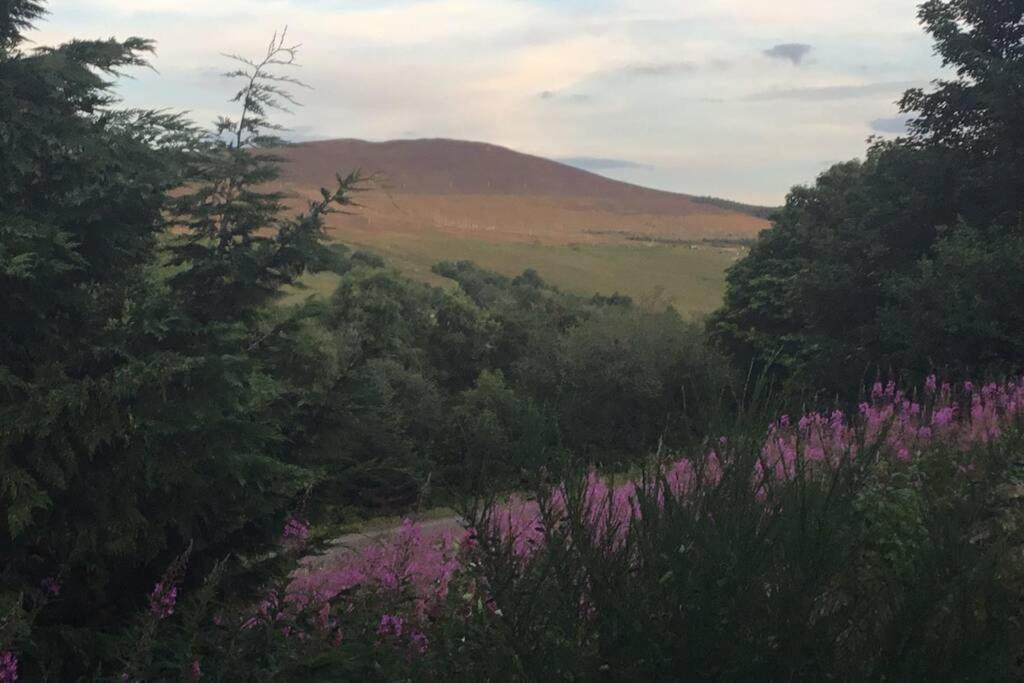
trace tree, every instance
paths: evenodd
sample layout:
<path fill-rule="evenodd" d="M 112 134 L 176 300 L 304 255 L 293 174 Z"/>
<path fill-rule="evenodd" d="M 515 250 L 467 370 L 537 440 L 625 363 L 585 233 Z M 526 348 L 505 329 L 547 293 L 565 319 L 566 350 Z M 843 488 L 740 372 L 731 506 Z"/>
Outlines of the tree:
<path fill-rule="evenodd" d="M 22 32 L 42 15 L 39 3 L 14 0 L 0 5 L 0 282 L 0 525 L 0 594 L 25 619 L 34 614 L 30 637 L 19 644 L 31 678 L 75 679 L 114 657 L 117 632 L 141 605 L 171 560 L 191 545 L 191 581 L 223 558 L 245 559 L 267 547 L 279 534 L 284 514 L 314 475 L 290 461 L 283 444 L 281 400 L 288 390 L 269 363 L 280 326 L 267 330 L 264 305 L 306 268 L 323 265 L 322 218 L 333 206 L 346 203 L 355 178 L 343 179 L 297 218 L 282 218 L 280 196 L 258 192 L 256 185 L 272 177 L 272 161 L 256 151 L 267 142 L 265 112 L 286 95 L 267 67 L 280 66 L 283 42 L 275 40 L 265 62 L 255 62 L 237 99 L 243 111 L 233 142 L 207 136 L 176 114 L 118 109 L 111 79 L 127 67 L 142 66 L 153 44 L 141 39 L 85 41 L 22 52 Z M 43 586 L 60 586 L 60 600 L 49 600 Z"/>
<path fill-rule="evenodd" d="M 966 223 L 984 229 L 990 226 L 1014 226 L 1021 222 L 1021 198 L 1024 194 L 1024 19 L 1024 4 L 1017 0 L 929 0 L 920 6 L 919 17 L 935 41 L 935 47 L 944 67 L 952 68 L 957 78 L 937 81 L 933 90 L 911 89 L 902 98 L 901 109 L 912 116 L 908 144 L 921 148 L 941 147 L 954 158 L 959 171 L 955 199 L 958 214 Z"/>
<path fill-rule="evenodd" d="M 660 442 L 671 449 L 688 445 L 687 438 L 701 432 L 717 400 L 730 383 L 728 369 L 722 358 L 707 346 L 700 327 L 683 320 L 672 308 L 660 312 L 612 307 L 575 326 L 559 341 L 558 366 L 561 377 L 561 390 L 557 406 L 564 444 L 576 453 L 594 463 L 613 465 L 634 462 L 657 450 Z"/>
<path fill-rule="evenodd" d="M 944 61 L 958 76 L 953 80 L 937 82 L 934 91 L 908 90 L 900 106 L 912 119 L 909 136 L 891 142 L 873 141 L 865 161 L 837 165 L 822 175 L 813 187 L 794 188 L 774 226 L 764 233 L 747 258 L 729 271 L 724 306 L 708 321 L 711 332 L 743 370 L 768 371 L 807 390 L 844 393 L 877 375 L 898 371 L 901 364 L 922 370 L 923 359 L 908 357 L 910 348 L 924 349 L 917 341 L 899 336 L 910 331 L 893 320 L 922 320 L 914 302 L 898 292 L 920 290 L 922 283 L 907 280 L 928 272 L 918 262 L 933 258 L 940 235 L 950 236 L 971 226 L 958 241 L 974 238 L 982 250 L 1017 239 L 1024 185 L 1024 129 L 1021 112 L 1024 95 L 1024 3 L 971 0 L 931 0 L 921 5 L 920 16 Z M 982 353 L 967 357 L 931 356 L 927 361 L 967 372 L 966 362 L 979 363 L 982 373 L 989 362 Z M 1024 359 L 1005 345 L 999 361 L 1002 368 L 1020 367 Z M 926 328 L 950 334 L 952 328 L 935 318 Z M 980 280 L 972 277 L 955 283 L 960 288 L 978 287 Z M 957 345 L 949 338 L 930 345 L 952 351 Z M 987 263 L 1007 265 L 1004 259 L 992 258 Z M 974 291 L 973 296 L 987 298 L 988 292 Z"/>
<path fill-rule="evenodd" d="M 333 252 L 324 244 L 323 219 L 339 206 L 351 205 L 351 193 L 359 188 L 360 176 L 338 177 L 334 190 L 321 190 L 321 200 L 310 202 L 306 211 L 294 217 L 284 213 L 286 194 L 261 188 L 279 177 L 279 157 L 268 151 L 284 143 L 275 133 L 282 128 L 268 120 L 269 110 L 288 111 L 286 106 L 298 104 L 286 86 L 305 86 L 300 81 L 275 71 L 295 64 L 298 46 L 286 44 L 286 31 L 273 37 L 264 56 L 259 61 L 233 56 L 242 66 L 226 76 L 243 82 L 233 101 L 242 104 L 238 120 L 219 118 L 207 152 L 193 165 L 195 187 L 168 203 L 176 224 L 187 230 L 172 250 L 171 266 L 182 270 L 170 278 L 170 287 L 185 299 L 199 322 L 246 320 L 279 294 L 282 286 L 293 284 L 307 268 L 324 269 L 337 264 Z"/>
<path fill-rule="evenodd" d="M 988 374 L 1007 374 L 1017 371 L 1024 356 L 1024 339 L 1020 336 L 1024 325 L 1024 273 L 1019 266 L 1024 260 L 1024 236 L 1019 228 L 993 231 L 987 236 L 965 226 L 938 241 L 931 255 L 919 261 L 911 272 L 892 281 L 891 302 L 881 311 L 880 322 L 900 366 L 920 376 L 937 369 L 947 374 L 966 376 L 978 368 L 984 368 Z"/>

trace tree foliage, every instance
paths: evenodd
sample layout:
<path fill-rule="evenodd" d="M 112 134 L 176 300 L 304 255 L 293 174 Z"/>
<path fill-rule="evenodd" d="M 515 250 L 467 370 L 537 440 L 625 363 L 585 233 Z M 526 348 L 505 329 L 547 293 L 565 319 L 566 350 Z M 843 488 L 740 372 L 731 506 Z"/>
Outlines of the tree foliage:
<path fill-rule="evenodd" d="M 987 280 L 1014 277 L 1011 271 L 984 273 L 980 268 L 1009 266 L 998 251 L 1016 251 L 1024 192 L 1024 141 L 1021 115 L 1024 90 L 1023 4 L 1016 2 L 984 2 L 977 0 L 930 0 L 921 6 L 920 17 L 943 61 L 956 75 L 952 80 L 939 80 L 932 91 L 908 90 L 900 105 L 912 119 L 908 136 L 892 141 L 873 141 L 865 161 L 839 164 L 820 176 L 814 186 L 794 188 L 774 226 L 764 233 L 747 258 L 730 270 L 725 304 L 711 320 L 710 329 L 740 366 L 769 369 L 805 388 L 839 393 L 898 367 L 921 370 L 927 361 L 933 368 L 957 371 L 1020 368 L 1024 360 L 1015 345 L 995 342 L 993 327 L 1020 314 L 1020 297 L 980 288 Z M 981 347 L 968 352 L 953 337 L 958 323 L 933 317 L 946 314 L 944 307 L 931 305 L 927 312 L 908 294 L 939 283 L 930 275 L 971 240 L 971 261 L 948 271 L 938 291 L 958 290 L 953 299 L 985 301 L 974 313 L 969 346 Z M 911 319 L 942 338 L 929 340 L 900 323 Z"/>
<path fill-rule="evenodd" d="M 28 650 L 49 677 L 67 680 L 82 674 L 87 662 L 108 661 L 114 654 L 111 638 L 143 601 L 171 559 L 191 545 L 193 575 L 202 575 L 220 558 L 250 559 L 279 534 L 282 516 L 315 477 L 284 452 L 281 401 L 289 388 L 272 364 L 265 309 L 282 285 L 293 281 L 307 268 L 325 265 L 321 219 L 333 206 L 346 204 L 356 178 L 346 178 L 296 218 L 282 218 L 281 196 L 258 190 L 277 168 L 257 151 L 265 143 L 266 114 L 284 93 L 269 67 L 280 66 L 283 43 L 276 40 L 264 62 L 255 62 L 238 97 L 243 113 L 232 143 L 207 135 L 178 115 L 118 108 L 111 80 L 124 69 L 144 65 L 153 44 L 144 40 L 72 41 L 59 47 L 22 51 L 20 35 L 41 13 L 36 2 L 6 2 L 0 13 L 0 215 L 0 467 L 2 592 L 28 613 L 38 612 Z M 48 602 L 40 585 L 61 585 L 61 599 Z"/>

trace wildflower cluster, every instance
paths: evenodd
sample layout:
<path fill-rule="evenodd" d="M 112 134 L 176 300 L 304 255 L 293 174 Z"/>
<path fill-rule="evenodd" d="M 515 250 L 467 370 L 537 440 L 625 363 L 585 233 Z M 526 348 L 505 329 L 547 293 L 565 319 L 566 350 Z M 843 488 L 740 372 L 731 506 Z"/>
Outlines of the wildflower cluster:
<path fill-rule="evenodd" d="M 897 389 L 894 383 L 874 385 L 869 398 L 853 416 L 837 410 L 826 413 L 814 412 L 795 420 L 784 415 L 769 426 L 752 475 L 751 492 L 757 500 L 765 501 L 773 485 L 793 479 L 800 472 L 812 476 L 824 474 L 872 449 L 898 465 L 909 461 L 928 444 L 942 441 L 962 449 L 997 438 L 1024 415 L 1024 380 L 978 387 L 968 382 L 958 391 L 929 377 L 919 400 Z M 588 473 L 576 498 L 565 484 L 555 487 L 543 504 L 515 496 L 488 514 L 486 535 L 507 541 L 520 561 L 527 561 L 544 545 L 552 529 L 546 528 L 545 519 L 556 525 L 574 499 L 579 501 L 590 534 L 598 546 L 621 547 L 633 522 L 641 518 L 641 499 L 646 498 L 663 508 L 667 496 L 683 501 L 699 487 L 719 484 L 730 459 L 730 443 L 723 436 L 700 458 L 678 458 L 661 467 L 656 476 L 640 481 L 629 480 L 615 484 L 595 472 Z M 407 520 L 393 537 L 335 556 L 323 566 L 298 572 L 290 589 L 296 594 L 314 595 L 324 602 L 358 588 L 387 592 L 411 589 L 415 603 L 408 617 L 420 621 L 440 607 L 455 573 L 462 569 L 477 540 L 476 529 L 419 526 Z M 410 628 L 403 616 L 383 614 L 378 625 L 378 636 L 397 638 Z M 426 647 L 425 637 L 417 643 Z"/>

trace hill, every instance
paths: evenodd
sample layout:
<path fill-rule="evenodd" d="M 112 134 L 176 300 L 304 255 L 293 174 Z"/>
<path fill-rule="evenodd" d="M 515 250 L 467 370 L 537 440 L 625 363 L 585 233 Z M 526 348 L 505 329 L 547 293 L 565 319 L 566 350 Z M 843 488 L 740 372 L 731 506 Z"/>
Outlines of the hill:
<path fill-rule="evenodd" d="M 344 139 L 303 143 L 284 149 L 283 187 L 299 198 L 312 197 L 339 172 L 360 169 L 374 178 L 367 191 L 358 198 L 361 207 L 350 214 L 333 216 L 328 227 L 339 240 L 383 252 L 409 273 L 430 281 L 430 265 L 442 259 L 471 258 L 484 266 L 510 274 L 531 266 L 557 285 L 585 293 L 619 291 L 641 297 L 663 289 L 667 298 L 685 310 L 706 311 L 718 304 L 723 269 L 743 251 L 728 243 L 748 241 L 769 225 L 767 221 L 735 205 L 623 183 L 564 164 L 485 143 L 435 139 L 380 142 Z"/>

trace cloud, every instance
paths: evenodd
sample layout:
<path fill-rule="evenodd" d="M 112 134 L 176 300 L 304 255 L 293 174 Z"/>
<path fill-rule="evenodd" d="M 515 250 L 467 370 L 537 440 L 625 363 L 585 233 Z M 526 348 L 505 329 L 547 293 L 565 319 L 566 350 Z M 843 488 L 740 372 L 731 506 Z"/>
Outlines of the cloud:
<path fill-rule="evenodd" d="M 801 65 L 805 59 L 813 49 L 811 45 L 800 43 L 787 43 L 776 45 L 762 52 L 767 58 L 789 61 L 796 66 Z"/>
<path fill-rule="evenodd" d="M 690 73 L 696 70 L 697 66 L 690 62 L 681 61 L 679 62 L 660 62 L 631 64 L 619 70 L 618 73 L 628 76 L 651 77 L 667 77 Z"/>
<path fill-rule="evenodd" d="M 414 136 L 485 140 L 550 158 L 566 157 L 581 167 L 632 178 L 644 184 L 697 194 L 731 195 L 776 204 L 790 185 L 815 177 L 817 160 L 862 155 L 867 126 L 898 111 L 889 105 L 907 85 L 921 85 L 941 67 L 916 19 L 918 0 L 772 0 L 422 0 L 46 0 L 50 13 L 31 37 L 42 45 L 79 37 L 143 35 L 158 40 L 157 75 L 141 70 L 117 86 L 126 106 L 188 108 L 203 124 L 226 111 L 233 89 L 214 75 L 224 68 L 219 52 L 258 53 L 274 30 L 287 24 L 295 41 L 303 43 L 299 76 L 316 90 L 300 93 L 305 106 L 280 121 L 293 128 L 293 138 L 350 137 L 383 140 Z"/>
<path fill-rule="evenodd" d="M 879 96 L 891 95 L 895 98 L 907 89 L 919 84 L 913 82 L 881 82 L 868 84 L 852 85 L 820 86 L 762 91 L 749 95 L 743 99 L 750 101 L 783 100 L 818 101 L 848 100 Z"/>
<path fill-rule="evenodd" d="M 583 104 L 593 101 L 593 96 L 585 93 L 565 93 L 557 91 L 545 90 L 538 95 L 539 99 L 546 101 L 557 101 L 575 104 Z"/>
<path fill-rule="evenodd" d="M 908 124 L 911 119 L 906 116 L 896 116 L 898 117 L 881 118 L 871 121 L 869 125 L 876 132 L 884 134 L 891 134 L 902 135 L 908 133 Z"/>
<path fill-rule="evenodd" d="M 560 162 L 581 169 L 591 171 L 603 171 L 621 169 L 641 169 L 650 170 L 654 168 L 649 165 L 620 159 L 593 157 L 566 157 L 555 159 Z"/>

